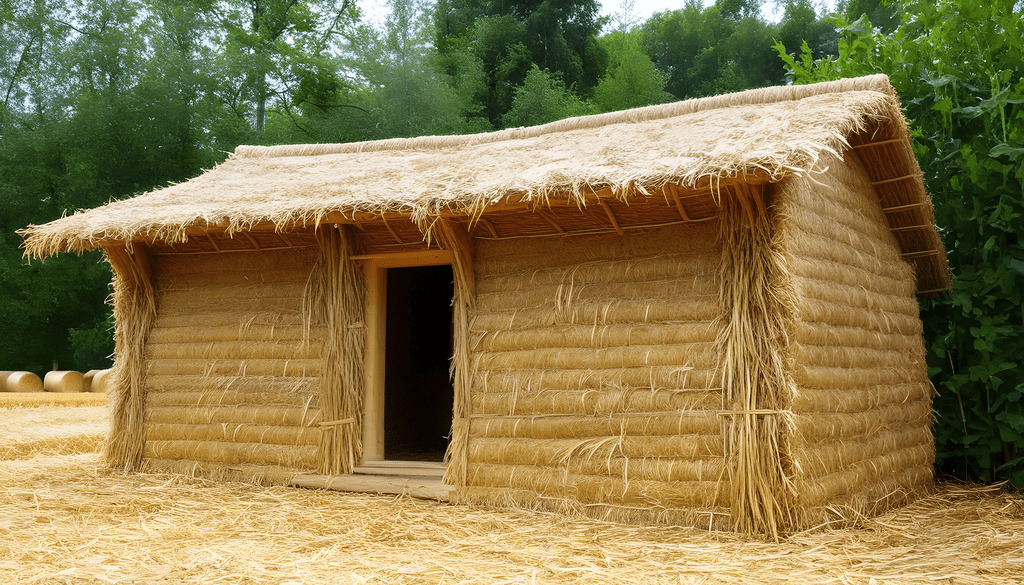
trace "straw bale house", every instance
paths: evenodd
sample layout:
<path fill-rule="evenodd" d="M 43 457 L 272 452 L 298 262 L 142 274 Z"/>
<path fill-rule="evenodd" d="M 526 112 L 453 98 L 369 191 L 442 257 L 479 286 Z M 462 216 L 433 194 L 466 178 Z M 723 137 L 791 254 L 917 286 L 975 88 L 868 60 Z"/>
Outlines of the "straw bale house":
<path fill-rule="evenodd" d="M 874 513 L 914 497 L 932 483 L 931 395 L 916 296 L 949 288 L 949 269 L 897 98 L 886 76 L 874 76 L 808 86 L 771 88 L 484 134 L 341 144 L 239 148 L 227 161 L 197 178 L 24 230 L 26 253 L 37 257 L 103 247 L 115 273 L 116 367 L 109 382 L 114 404 L 106 458 L 117 468 L 171 470 L 278 484 L 314 473 L 343 488 L 372 490 L 390 473 L 428 491 L 432 472 L 457 501 L 574 511 L 605 518 L 779 533 L 858 513 Z"/>

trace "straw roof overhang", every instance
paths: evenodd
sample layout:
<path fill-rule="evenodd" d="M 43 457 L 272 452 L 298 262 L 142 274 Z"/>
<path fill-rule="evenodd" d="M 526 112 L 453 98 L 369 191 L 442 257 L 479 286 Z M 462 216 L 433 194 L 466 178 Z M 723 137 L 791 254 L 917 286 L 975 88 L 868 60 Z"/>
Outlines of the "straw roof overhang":
<path fill-rule="evenodd" d="M 884 74 L 815 85 L 769 88 L 594 116 L 575 118 L 535 127 L 464 136 L 426 137 L 357 143 L 265 147 L 241 146 L 223 163 L 194 179 L 22 230 L 27 254 L 38 257 L 135 242 L 182 244 L 200 235 L 217 247 L 214 236 L 261 245 L 252 235 L 259 232 L 285 234 L 299 227 L 328 223 L 345 223 L 380 232 L 399 245 L 410 239 L 422 241 L 437 217 L 464 221 L 480 237 L 515 237 L 628 229 L 639 226 L 708 219 L 716 214 L 717 201 L 736 184 L 777 182 L 792 176 L 820 171 L 829 156 L 859 156 L 867 169 L 894 234 L 908 260 L 916 265 L 921 293 L 949 287 L 949 268 L 895 92 Z"/>

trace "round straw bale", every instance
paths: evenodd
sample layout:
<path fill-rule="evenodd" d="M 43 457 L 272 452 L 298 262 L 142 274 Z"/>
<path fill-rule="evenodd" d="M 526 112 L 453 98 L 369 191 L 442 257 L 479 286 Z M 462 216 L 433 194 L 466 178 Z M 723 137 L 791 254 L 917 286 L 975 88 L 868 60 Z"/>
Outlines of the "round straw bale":
<path fill-rule="evenodd" d="M 6 381 L 9 376 L 15 372 L 13 371 L 0 371 L 0 392 L 6 392 L 7 390 L 6 385 Z"/>
<path fill-rule="evenodd" d="M 84 385 L 83 392 L 92 392 L 92 383 L 95 376 L 100 370 L 94 369 L 88 371 L 83 374 Z"/>
<path fill-rule="evenodd" d="M 106 385 L 112 369 L 108 369 L 98 370 L 92 378 L 88 391 L 96 393 L 105 393 L 107 390 Z"/>
<path fill-rule="evenodd" d="M 6 383 L 6 390 L 9 392 L 40 392 L 44 391 L 42 380 L 34 373 L 22 371 L 12 372 L 7 378 Z"/>
<path fill-rule="evenodd" d="M 51 371 L 46 373 L 43 382 L 44 390 L 50 392 L 82 392 L 84 389 L 84 377 L 80 372 L 74 371 Z"/>

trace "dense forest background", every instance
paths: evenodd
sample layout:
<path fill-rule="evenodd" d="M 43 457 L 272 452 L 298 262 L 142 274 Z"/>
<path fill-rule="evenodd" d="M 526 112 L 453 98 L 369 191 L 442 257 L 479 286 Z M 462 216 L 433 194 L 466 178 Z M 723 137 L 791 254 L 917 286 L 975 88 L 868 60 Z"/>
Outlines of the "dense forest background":
<path fill-rule="evenodd" d="M 1021 293 L 1024 282 L 1024 63 L 1023 0 L 844 0 L 827 12 L 806 0 L 785 0 L 773 5 L 779 20 L 765 20 L 760 0 L 681 1 L 679 8 L 639 20 L 627 0 L 613 17 L 601 17 L 597 0 L 389 0 L 390 14 L 382 26 L 367 25 L 353 0 L 0 0 L 0 368 L 44 372 L 53 367 L 84 370 L 108 365 L 112 344 L 108 268 L 98 252 L 29 262 L 22 257 L 17 229 L 192 177 L 223 160 L 237 145 L 353 141 L 417 135 L 477 132 L 784 83 L 802 83 L 880 72 L 888 74 L 901 96 L 955 276 L 953 293 L 921 301 L 930 370 L 937 392 L 935 411 L 939 470 L 959 477 L 1024 484 L 1024 306 Z"/>

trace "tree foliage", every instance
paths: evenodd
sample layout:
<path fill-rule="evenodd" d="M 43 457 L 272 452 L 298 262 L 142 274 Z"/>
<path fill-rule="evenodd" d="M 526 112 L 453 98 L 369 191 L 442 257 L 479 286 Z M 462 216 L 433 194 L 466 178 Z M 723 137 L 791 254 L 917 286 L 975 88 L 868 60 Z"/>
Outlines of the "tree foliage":
<path fill-rule="evenodd" d="M 866 15 L 854 22 L 840 21 L 842 33 L 838 57 L 814 61 L 807 45 L 797 59 L 779 49 L 795 82 L 801 83 L 880 72 L 887 73 L 900 95 L 912 128 L 914 149 L 923 168 L 953 272 L 953 293 L 922 302 L 930 372 L 937 391 L 935 428 L 940 469 L 958 476 L 992 481 L 1003 478 L 1024 487 L 1024 328 L 1024 147 L 1024 21 L 1021 4 L 1013 0 L 979 3 L 966 0 L 910 1 L 900 6 L 903 18 L 890 35 L 875 27 Z"/>

